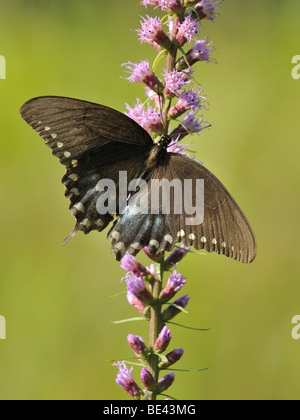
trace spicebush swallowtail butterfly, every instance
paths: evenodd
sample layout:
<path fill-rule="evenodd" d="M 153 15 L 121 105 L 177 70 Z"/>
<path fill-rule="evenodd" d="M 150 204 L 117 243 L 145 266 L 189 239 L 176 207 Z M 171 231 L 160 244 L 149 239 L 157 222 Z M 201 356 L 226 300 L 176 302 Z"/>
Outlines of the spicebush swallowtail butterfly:
<path fill-rule="evenodd" d="M 168 153 L 166 149 L 171 139 L 164 135 L 158 143 L 154 143 L 150 135 L 137 123 L 122 113 L 104 106 L 80 100 L 63 97 L 46 96 L 32 99 L 25 103 L 20 110 L 22 118 L 43 138 L 54 154 L 67 169 L 62 181 L 66 188 L 66 196 L 70 201 L 70 211 L 76 218 L 76 227 L 66 240 L 80 230 L 86 234 L 93 230 L 102 231 L 113 221 L 113 225 L 108 234 L 116 259 L 120 260 L 126 253 L 136 255 L 142 247 L 148 246 L 148 252 L 154 255 L 164 250 L 171 251 L 177 243 L 182 242 L 187 246 L 192 246 L 198 250 L 203 249 L 209 252 L 215 252 L 245 263 L 252 262 L 256 254 L 256 244 L 253 232 L 245 216 L 237 204 L 219 180 L 203 166 L 189 158 L 176 153 Z M 172 202 L 169 214 L 162 214 L 162 212 L 143 214 L 132 211 L 129 200 L 125 211 L 121 214 L 116 209 L 116 214 L 100 214 L 97 210 L 97 201 L 101 193 L 97 187 L 99 180 L 105 178 L 115 182 L 117 200 L 119 189 L 119 171 L 126 171 L 128 184 L 131 180 L 141 178 L 149 184 L 152 179 L 160 180 L 165 179 L 171 182 L 175 178 L 181 180 L 187 179 L 191 180 L 204 179 L 204 216 L 203 223 L 196 225 L 186 224 L 187 214 L 175 214 Z M 149 200 L 146 195 L 143 200 Z"/>

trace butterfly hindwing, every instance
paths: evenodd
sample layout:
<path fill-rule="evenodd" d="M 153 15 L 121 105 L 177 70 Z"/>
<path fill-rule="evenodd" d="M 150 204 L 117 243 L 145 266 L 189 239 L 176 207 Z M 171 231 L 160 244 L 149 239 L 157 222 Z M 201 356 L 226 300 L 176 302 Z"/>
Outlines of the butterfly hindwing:
<path fill-rule="evenodd" d="M 172 234 L 178 237 L 187 246 L 192 246 L 197 249 L 204 249 L 209 252 L 216 252 L 245 263 L 250 263 L 255 258 L 256 252 L 256 241 L 252 230 L 244 214 L 227 190 L 215 176 L 203 166 L 196 162 L 181 155 L 171 154 L 169 170 L 172 171 L 172 177 L 177 177 L 182 180 L 187 179 L 204 179 L 204 219 L 202 224 L 196 225 L 190 225 L 186 223 L 187 214 L 169 214 L 168 219 Z"/>
<path fill-rule="evenodd" d="M 155 255 L 162 251 L 171 251 L 174 247 L 176 242 L 175 238 L 171 234 L 167 215 L 162 212 L 161 202 L 158 207 L 152 205 L 152 192 L 157 180 L 158 182 L 164 177 L 167 166 L 166 162 L 159 166 L 147 176 L 147 187 L 141 190 L 129 200 L 128 205 L 124 214 L 120 215 L 119 219 L 109 233 L 108 237 L 111 240 L 112 250 L 116 256 L 116 259 L 119 260 L 127 253 L 135 256 L 143 247 L 147 246 L 149 253 Z"/>

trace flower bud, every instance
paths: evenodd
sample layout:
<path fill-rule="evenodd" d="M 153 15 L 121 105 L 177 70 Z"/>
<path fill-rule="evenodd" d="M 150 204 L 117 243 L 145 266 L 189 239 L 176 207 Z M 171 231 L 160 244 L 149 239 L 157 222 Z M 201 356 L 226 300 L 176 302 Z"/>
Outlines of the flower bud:
<path fill-rule="evenodd" d="M 170 329 L 169 331 L 166 325 L 161 331 L 155 343 L 154 350 L 157 352 L 161 353 L 165 351 L 171 341 L 172 335 Z"/>
<path fill-rule="evenodd" d="M 146 316 L 147 316 L 146 309 L 148 306 L 139 299 L 133 294 L 131 292 L 127 292 L 127 299 L 130 305 L 134 307 L 138 312 Z"/>
<path fill-rule="evenodd" d="M 159 298 L 160 302 L 164 303 L 168 301 L 173 298 L 176 293 L 183 287 L 186 282 L 187 281 L 183 279 L 183 275 L 179 273 L 177 273 L 176 269 L 175 269 L 169 278 L 166 286 L 162 291 Z"/>
<path fill-rule="evenodd" d="M 160 362 L 159 367 L 160 368 L 166 368 L 174 364 L 181 359 L 182 356 L 184 352 L 183 349 L 179 348 L 181 349 L 176 349 L 166 355 L 167 361 L 165 362 Z"/>
<path fill-rule="evenodd" d="M 143 249 L 144 252 L 147 256 L 149 258 L 156 262 L 161 262 L 163 260 L 164 256 L 164 252 L 160 252 L 159 254 L 154 255 L 149 253 L 148 249 L 149 248 L 145 247 Z"/>
<path fill-rule="evenodd" d="M 164 262 L 164 269 L 167 270 L 171 269 L 171 268 L 179 262 L 186 256 L 190 249 L 189 247 L 185 247 L 184 243 L 179 246 L 181 247 L 175 248 L 175 249 L 172 253 L 168 255 Z"/>
<path fill-rule="evenodd" d="M 148 272 L 145 267 L 136 260 L 136 258 L 131 255 L 126 255 L 122 258 L 121 263 L 121 267 L 125 270 L 133 273 L 139 277 L 148 276 Z"/>
<path fill-rule="evenodd" d="M 181 310 L 172 305 L 170 305 L 163 311 L 162 316 L 162 321 L 165 322 L 173 318 L 178 314 L 182 312 Z M 187 305 L 189 301 L 190 297 L 186 294 L 177 299 L 174 303 L 175 304 L 178 306 L 183 308 L 184 309 Z"/>
<path fill-rule="evenodd" d="M 131 273 L 127 273 L 126 277 L 127 285 L 127 291 L 134 295 L 145 304 L 149 305 L 153 304 L 154 300 L 153 296 L 150 291 L 146 288 L 146 286 L 142 277 L 137 277 L 135 274 Z"/>
<path fill-rule="evenodd" d="M 153 390 L 155 386 L 155 381 L 151 373 L 145 368 L 143 368 L 141 372 L 141 380 L 144 386 L 149 390 Z"/>
<path fill-rule="evenodd" d="M 136 399 L 140 399 L 140 398 L 143 394 L 142 390 L 139 387 L 135 382 L 131 372 L 132 372 L 133 368 L 129 370 L 126 365 L 124 361 L 123 362 L 119 362 L 112 364 L 118 367 L 119 371 L 116 381 L 118 385 L 122 387 L 132 398 Z"/>
<path fill-rule="evenodd" d="M 156 389 L 157 393 L 161 393 L 168 389 L 173 383 L 175 379 L 175 375 L 172 371 L 171 373 L 169 373 L 160 379 L 157 384 Z"/>
<path fill-rule="evenodd" d="M 149 350 L 148 350 L 144 341 L 142 337 L 129 334 L 127 338 L 129 344 L 137 357 L 147 358 L 149 354 Z"/>

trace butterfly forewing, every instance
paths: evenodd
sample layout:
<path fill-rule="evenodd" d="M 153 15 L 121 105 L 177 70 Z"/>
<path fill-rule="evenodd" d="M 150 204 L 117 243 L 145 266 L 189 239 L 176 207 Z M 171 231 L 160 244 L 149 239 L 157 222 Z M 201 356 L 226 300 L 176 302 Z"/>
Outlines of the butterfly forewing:
<path fill-rule="evenodd" d="M 71 201 L 70 208 L 72 215 L 76 217 L 76 225 L 74 230 L 67 239 L 71 238 L 77 231 L 81 230 L 87 233 L 93 230 L 102 231 L 113 219 L 112 214 L 98 215 L 96 204 L 100 194 L 97 190 L 97 183 L 104 178 L 113 180 L 116 186 L 116 194 L 118 198 L 119 171 L 126 171 L 129 181 L 138 174 L 138 168 L 142 168 L 147 154 L 153 143 L 148 133 L 132 120 L 117 111 L 104 106 L 84 101 L 62 97 L 39 97 L 26 102 L 20 110 L 23 119 L 34 128 L 52 150 L 53 154 L 67 167 L 66 173 L 62 180 L 66 188 L 66 197 Z"/>
<path fill-rule="evenodd" d="M 47 96 L 32 99 L 24 104 L 20 110 L 22 118 L 30 125 L 34 128 L 52 150 L 54 155 L 57 156 L 64 165 L 69 165 L 73 161 L 77 160 L 85 153 L 93 153 L 94 150 L 112 142 L 118 142 L 140 146 L 149 146 L 153 145 L 152 139 L 145 130 L 132 120 L 116 110 L 94 103 L 63 97 Z"/>

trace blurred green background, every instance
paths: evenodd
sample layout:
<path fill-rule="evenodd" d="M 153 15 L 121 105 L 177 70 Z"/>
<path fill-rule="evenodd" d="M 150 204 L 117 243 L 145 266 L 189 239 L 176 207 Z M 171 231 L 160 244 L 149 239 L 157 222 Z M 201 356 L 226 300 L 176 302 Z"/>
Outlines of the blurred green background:
<path fill-rule="evenodd" d="M 144 92 L 141 85 L 131 85 L 119 77 L 124 76 L 121 63 L 155 57 L 151 47 L 139 43 L 133 30 L 139 27 L 139 16 L 146 13 L 137 0 L 118 1 L 2 0 L 0 4 L 0 55 L 6 56 L 7 80 L 0 80 L 0 312 L 7 320 L 7 340 L 0 340 L 0 399 L 127 399 L 127 394 L 115 384 L 116 369 L 107 360 L 131 357 L 126 338 L 128 333 L 143 335 L 147 339 L 147 326 L 143 323 L 112 325 L 111 321 L 136 316 L 124 297 L 109 298 L 126 287 L 119 282 L 124 273 L 112 257 L 105 233 L 79 234 L 64 248 L 60 245 L 74 225 L 60 180 L 65 171 L 32 129 L 20 118 L 18 109 L 26 100 L 39 95 L 62 95 L 93 101 L 124 111 L 124 102 L 132 103 Z M 190 255 L 179 266 L 188 279 L 184 292 L 191 296 L 188 315 L 181 314 L 176 321 L 195 327 L 212 329 L 203 334 L 173 326 L 172 348 L 184 347 L 185 355 L 176 368 L 211 368 L 203 373 L 178 372 L 170 394 L 179 399 L 298 399 L 300 395 L 300 342 L 291 339 L 292 317 L 300 313 L 299 217 L 300 209 L 299 185 L 300 81 L 291 79 L 292 57 L 300 54 L 299 29 L 300 3 L 293 0 L 225 0 L 216 22 L 203 22 L 203 34 L 215 42 L 217 64 L 202 63 L 197 69 L 196 77 L 203 86 L 211 108 L 204 116 L 213 126 L 191 140 L 198 159 L 221 179 L 246 213 L 257 236 L 258 254 L 254 264 L 244 265 L 216 255 Z M 134 370 L 138 380 L 139 369 Z M 149 263 L 142 255 L 140 260 Z"/>

